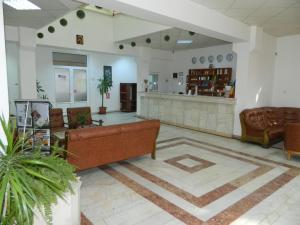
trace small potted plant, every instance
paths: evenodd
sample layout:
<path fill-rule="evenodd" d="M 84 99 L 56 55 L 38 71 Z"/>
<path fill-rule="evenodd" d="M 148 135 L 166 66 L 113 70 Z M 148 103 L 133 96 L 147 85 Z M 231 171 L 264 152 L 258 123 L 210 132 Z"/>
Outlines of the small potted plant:
<path fill-rule="evenodd" d="M 99 114 L 106 114 L 106 108 L 108 107 L 104 107 L 104 95 L 106 95 L 110 90 L 112 86 L 112 82 L 111 79 L 110 79 L 106 76 L 105 75 L 103 79 L 99 79 L 99 83 L 97 87 L 99 90 L 100 96 L 101 94 L 102 104 L 100 108 L 99 106 Z"/>

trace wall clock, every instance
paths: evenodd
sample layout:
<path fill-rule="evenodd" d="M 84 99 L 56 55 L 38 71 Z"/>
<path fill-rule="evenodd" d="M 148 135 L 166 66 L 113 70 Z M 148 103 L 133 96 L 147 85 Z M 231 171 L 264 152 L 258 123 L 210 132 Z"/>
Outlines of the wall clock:
<path fill-rule="evenodd" d="M 227 54 L 226 59 L 229 63 L 230 62 L 233 60 L 233 55 L 234 54 L 231 53 Z"/>
<path fill-rule="evenodd" d="M 214 55 L 213 57 L 212 55 L 208 57 L 208 59 L 209 63 L 213 63 L 214 59 Z"/>
<path fill-rule="evenodd" d="M 205 63 L 205 58 L 206 57 L 202 56 L 200 58 L 200 63 L 203 64 Z"/>
<path fill-rule="evenodd" d="M 192 58 L 192 63 L 195 64 L 196 64 L 197 60 L 197 58 L 195 57 Z"/>
<path fill-rule="evenodd" d="M 223 55 L 218 55 L 217 58 L 217 62 L 220 63 L 223 61 Z"/>

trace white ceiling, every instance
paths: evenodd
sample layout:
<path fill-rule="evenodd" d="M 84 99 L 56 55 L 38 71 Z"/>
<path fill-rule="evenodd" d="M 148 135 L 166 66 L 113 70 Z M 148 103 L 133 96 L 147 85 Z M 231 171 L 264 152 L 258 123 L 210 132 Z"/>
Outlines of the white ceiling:
<path fill-rule="evenodd" d="M 42 27 L 47 25 L 52 22 L 56 19 L 77 8 L 82 4 L 78 2 L 71 0 L 29 0 L 41 8 L 41 10 L 16 10 L 4 4 L 4 21 L 5 25 L 20 26 L 24 26 L 38 29 Z"/>
<path fill-rule="evenodd" d="M 257 25 L 264 28 L 265 31 L 270 34 L 278 37 L 287 35 L 300 34 L 300 0 L 191 0 L 212 9 L 214 9 L 228 16 L 243 22 L 250 25 Z"/>
<path fill-rule="evenodd" d="M 137 46 L 145 46 L 150 47 L 154 49 L 158 49 L 170 51 L 177 51 L 190 49 L 201 48 L 218 45 L 228 44 L 230 43 L 225 41 L 213 38 L 203 35 L 199 34 L 195 34 L 191 36 L 188 31 L 183 30 L 175 28 L 170 29 L 159 32 L 154 33 L 122 41 L 121 43 L 127 44 L 131 45 L 131 42 L 135 42 Z M 176 44 L 177 40 L 193 40 L 193 44 Z M 166 35 L 170 36 L 170 40 L 168 42 L 163 39 Z M 151 44 L 146 43 L 147 38 L 151 38 Z"/>

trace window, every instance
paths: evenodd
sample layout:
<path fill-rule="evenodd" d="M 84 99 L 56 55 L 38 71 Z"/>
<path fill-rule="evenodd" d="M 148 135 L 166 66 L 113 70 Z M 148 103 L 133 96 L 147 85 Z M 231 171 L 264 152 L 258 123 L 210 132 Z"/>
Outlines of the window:
<path fill-rule="evenodd" d="M 158 73 L 151 73 L 149 76 L 149 90 L 152 91 L 158 91 L 158 82 L 159 78 Z"/>
<path fill-rule="evenodd" d="M 67 103 L 86 102 L 87 100 L 87 73 L 86 68 L 82 68 L 66 66 L 64 67 L 55 67 L 55 86 L 56 90 L 55 94 L 57 103 Z"/>

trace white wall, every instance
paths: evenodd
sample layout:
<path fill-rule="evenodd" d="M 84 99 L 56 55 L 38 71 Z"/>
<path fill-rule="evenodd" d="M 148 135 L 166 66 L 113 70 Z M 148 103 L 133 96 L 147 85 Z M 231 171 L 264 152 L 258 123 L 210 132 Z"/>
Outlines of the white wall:
<path fill-rule="evenodd" d="M 164 92 L 185 92 L 186 86 L 186 77 L 189 73 L 189 69 L 194 69 L 209 68 L 208 58 L 211 54 L 215 57 L 214 65 L 216 68 L 221 67 L 228 67 L 233 68 L 233 75 L 232 79 L 234 80 L 236 75 L 236 56 L 232 49 L 232 45 L 230 44 L 228 45 L 224 45 L 188 50 L 180 51 L 173 53 L 166 51 L 152 50 L 151 55 L 150 66 L 149 73 L 159 73 L 159 91 Z M 184 77 L 184 82 L 182 85 L 178 85 L 178 79 L 173 79 L 173 73 L 178 73 L 183 71 Z M 226 59 L 226 55 L 230 53 L 234 53 L 234 58 L 230 63 Z M 220 63 L 217 62 L 216 57 L 219 55 L 223 55 L 223 61 Z M 199 57 L 204 56 L 206 60 L 204 64 L 200 64 Z M 192 63 L 192 58 L 197 56 L 197 63 L 195 64 Z"/>
<path fill-rule="evenodd" d="M 242 43 L 234 44 L 233 49 L 237 54 L 236 90 L 236 96 L 237 100 L 235 113 L 234 134 L 238 136 L 241 135 L 241 130 L 239 118 L 239 113 L 244 109 L 265 106 L 270 106 L 272 101 L 272 97 L 274 74 L 275 60 L 276 42 L 276 38 L 265 33 L 262 33 L 262 43 L 259 48 L 253 48 L 253 44 L 249 43 Z"/>
<path fill-rule="evenodd" d="M 20 98 L 19 91 L 19 47 L 17 43 L 13 42 L 6 42 L 6 53 L 7 67 L 8 81 L 9 105 L 9 109 L 11 114 L 15 114 L 15 107 L 14 100 L 18 99 Z"/>
<path fill-rule="evenodd" d="M 115 16 L 113 20 L 114 24 L 114 41 L 120 41 L 145 35 L 148 34 L 158 32 L 164 30 L 172 28 L 170 27 L 159 24 L 147 21 L 133 17 L 122 14 L 119 14 Z"/>
<path fill-rule="evenodd" d="M 230 63 L 226 59 L 226 54 L 233 53 L 231 44 L 227 45 L 223 45 L 203 48 L 175 52 L 173 58 L 174 58 L 172 66 L 172 71 L 170 75 L 170 80 L 173 80 L 172 75 L 173 73 L 184 72 L 184 85 L 180 86 L 181 91 L 185 92 L 185 86 L 186 76 L 189 72 L 189 69 L 194 69 L 209 68 L 209 64 L 208 59 L 209 56 L 214 56 L 214 60 L 213 64 L 215 68 L 228 67 L 233 68 L 233 75 L 232 79 L 235 80 L 236 66 L 236 55 Z M 218 55 L 223 55 L 223 61 L 219 64 L 216 59 Z M 176 90 L 179 87 L 176 79 L 172 88 Z M 201 55 L 205 57 L 205 63 L 203 64 L 200 63 L 200 59 Z M 192 58 L 197 57 L 197 63 L 195 64 L 192 63 Z"/>
<path fill-rule="evenodd" d="M 300 71 L 299 67 L 300 63 L 300 35 L 295 35 L 293 36 L 282 37 L 277 39 L 277 54 L 275 68 L 274 84 L 272 100 L 272 104 L 275 106 L 283 106 L 300 107 L 300 100 L 299 98 L 300 94 L 300 90 L 299 86 L 300 82 Z"/>
<path fill-rule="evenodd" d="M 108 107 L 107 111 L 113 111 L 120 110 L 120 101 L 119 86 L 121 82 L 128 83 L 137 83 L 137 67 L 135 58 L 127 56 L 120 56 L 101 53 L 61 49 L 38 46 L 36 52 L 37 78 L 41 83 L 45 90 L 51 102 L 58 107 L 68 107 L 85 106 L 83 105 L 91 106 L 93 112 L 97 112 L 98 108 L 101 104 L 101 99 L 97 87 L 97 82 L 100 77 L 103 77 L 103 65 L 112 66 L 113 87 L 110 92 L 111 94 L 110 99 L 105 99 L 103 103 Z M 54 51 L 59 52 L 85 54 L 88 56 L 88 99 L 88 103 L 86 104 L 79 103 L 74 105 L 62 104 L 64 105 L 55 104 L 55 91 L 54 68 L 52 64 L 52 52 Z"/>
<path fill-rule="evenodd" d="M 168 0 L 153 0 L 149 1 L 133 0 L 81 0 L 81 2 L 94 5 L 98 5 L 107 8 L 113 9 L 124 13 L 130 15 L 147 20 L 153 21 L 157 23 L 192 31 L 231 42 L 242 41 L 248 41 L 250 37 L 250 27 L 247 25 L 239 21 L 229 17 L 215 10 L 210 9 L 196 2 L 189 0 L 172 1 Z"/>

